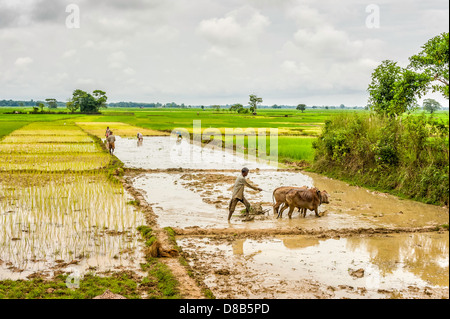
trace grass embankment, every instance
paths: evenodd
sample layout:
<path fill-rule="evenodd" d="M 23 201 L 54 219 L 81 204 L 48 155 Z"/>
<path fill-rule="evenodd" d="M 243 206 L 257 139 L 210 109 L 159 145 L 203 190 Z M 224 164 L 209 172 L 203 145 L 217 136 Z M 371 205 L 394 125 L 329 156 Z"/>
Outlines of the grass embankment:
<path fill-rule="evenodd" d="M 87 274 L 80 280 L 78 289 L 70 288 L 66 283 L 68 279 L 68 275 L 59 275 L 50 280 L 39 278 L 28 280 L 6 280 L 0 281 L 0 299 L 90 299 L 96 296 L 103 294 L 107 289 L 116 294 L 119 294 L 129 299 L 135 299 L 140 298 L 141 293 L 141 289 L 131 274 L 126 272 L 116 273 L 107 276 L 98 276 L 91 274 Z"/>
<path fill-rule="evenodd" d="M 425 115 L 411 115 L 396 119 L 366 114 L 365 115 L 337 116 L 326 123 L 322 134 L 314 145 L 316 152 L 313 170 L 332 177 L 345 180 L 363 186 L 395 194 L 399 196 L 437 205 L 448 205 L 449 199 L 449 129 L 448 118 L 436 117 Z"/>
<path fill-rule="evenodd" d="M 154 288 L 151 292 L 152 298 L 161 297 L 159 298 L 177 299 L 181 298 L 180 293 L 178 288 L 179 284 L 177 280 L 173 275 L 167 265 L 159 262 L 158 258 L 152 257 L 152 253 L 150 251 L 158 239 L 153 235 L 151 227 L 146 226 L 139 226 L 138 229 L 145 241 L 146 251 L 146 257 L 147 263 L 140 265 L 144 271 L 148 271 L 149 276 L 143 279 L 146 284 L 153 284 Z"/>

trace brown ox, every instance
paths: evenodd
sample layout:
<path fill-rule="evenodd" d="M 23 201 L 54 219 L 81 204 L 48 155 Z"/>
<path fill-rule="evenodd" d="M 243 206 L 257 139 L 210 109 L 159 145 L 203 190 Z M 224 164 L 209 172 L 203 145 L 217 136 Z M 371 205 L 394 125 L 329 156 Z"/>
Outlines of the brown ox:
<path fill-rule="evenodd" d="M 305 190 L 309 187 L 305 186 L 300 187 L 286 186 L 276 188 L 273 192 L 273 203 L 274 201 L 273 209 L 274 215 L 278 215 L 278 210 L 281 204 L 283 204 L 282 208 L 280 209 L 284 210 L 286 206 L 286 194 L 291 190 L 296 189 L 301 190 Z"/>
<path fill-rule="evenodd" d="M 306 214 L 306 210 L 310 210 L 315 211 L 316 217 L 320 217 L 318 210 L 318 207 L 323 203 L 329 203 L 328 197 L 328 193 L 326 191 L 320 192 L 317 188 L 305 189 L 307 190 L 293 189 L 289 190 L 286 194 L 286 206 L 281 209 L 277 217 L 277 218 L 281 218 L 284 210 L 289 206 L 289 211 L 288 215 L 290 219 L 292 217 L 292 213 L 296 207 L 302 210 L 303 218 Z"/>

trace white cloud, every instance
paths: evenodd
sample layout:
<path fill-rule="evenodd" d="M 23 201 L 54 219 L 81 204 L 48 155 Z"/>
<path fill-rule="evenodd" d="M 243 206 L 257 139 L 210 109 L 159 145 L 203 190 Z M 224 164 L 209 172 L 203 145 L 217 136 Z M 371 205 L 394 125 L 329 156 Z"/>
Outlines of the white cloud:
<path fill-rule="evenodd" d="M 210 0 L 188 1 L 166 0 L 101 0 L 97 1 L 77 0 L 81 16 L 81 28 L 69 30 L 65 26 L 66 13 L 62 4 L 51 8 L 52 0 L 25 0 L 18 3 L 13 0 L 0 0 L 0 96 L 21 99 L 42 99 L 52 96 L 64 101 L 78 88 L 89 90 L 102 89 L 106 91 L 110 101 L 126 100 L 172 102 L 191 104 L 246 103 L 249 94 L 254 92 L 263 97 L 264 104 L 303 103 L 322 105 L 336 101 L 349 105 L 357 101 L 362 106 L 367 100 L 367 88 L 372 70 L 385 58 L 405 63 L 429 39 L 439 33 L 448 30 L 448 5 L 439 0 L 423 1 L 416 0 L 395 2 L 384 0 L 380 1 L 381 29 L 369 29 L 365 27 L 366 4 L 356 0 L 331 1 L 293 0 Z M 60 0 L 64 5 L 71 0 Z"/>
<path fill-rule="evenodd" d="M 77 79 L 76 83 L 80 85 L 91 85 L 95 83 L 94 79 L 88 78 L 81 78 Z"/>
<path fill-rule="evenodd" d="M 130 75 L 130 76 L 135 74 L 137 72 L 132 68 L 129 67 L 123 70 L 124 74 L 129 75 Z"/>
<path fill-rule="evenodd" d="M 64 52 L 62 56 L 65 58 L 69 58 L 73 57 L 76 53 L 76 50 L 72 49 L 70 50 L 68 50 Z"/>
<path fill-rule="evenodd" d="M 125 53 L 123 51 L 120 51 L 116 52 L 110 53 L 107 59 L 108 65 L 108 67 L 113 69 L 118 68 L 122 68 L 127 61 L 127 57 Z"/>
<path fill-rule="evenodd" d="M 219 45 L 228 47 L 245 46 L 256 41 L 270 23 L 268 18 L 250 7 L 247 6 L 231 11 L 221 18 L 214 18 L 201 21 L 198 27 L 198 32 L 206 39 L 214 45 Z"/>
<path fill-rule="evenodd" d="M 313 75 L 309 67 L 305 64 L 300 62 L 300 63 L 290 60 L 286 60 L 281 64 L 281 68 L 288 74 L 300 76 L 309 77 Z"/>
<path fill-rule="evenodd" d="M 25 66 L 31 64 L 33 61 L 34 60 L 30 57 L 20 57 L 16 59 L 15 64 L 17 66 L 22 67 L 20 66 Z"/>

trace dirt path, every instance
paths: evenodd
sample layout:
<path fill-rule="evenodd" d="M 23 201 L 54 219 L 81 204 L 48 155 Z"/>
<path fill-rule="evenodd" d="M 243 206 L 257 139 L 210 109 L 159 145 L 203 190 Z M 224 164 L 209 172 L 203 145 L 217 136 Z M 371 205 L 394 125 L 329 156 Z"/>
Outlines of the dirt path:
<path fill-rule="evenodd" d="M 156 220 L 156 216 L 151 206 L 146 201 L 142 194 L 131 185 L 128 178 L 124 178 L 122 181 L 124 187 L 127 191 L 135 200 L 138 204 L 139 209 L 144 213 L 147 225 L 151 227 L 160 244 L 163 251 L 169 251 L 174 249 L 173 244 L 172 244 L 166 231 L 159 226 Z M 177 257 L 167 257 L 165 258 L 161 258 L 161 261 L 168 266 L 172 273 L 178 279 L 180 293 L 183 298 L 190 299 L 201 299 L 205 298 L 200 288 L 194 279 L 188 275 L 186 267 L 182 265 Z"/>
<path fill-rule="evenodd" d="M 238 238 L 250 238 L 254 239 L 282 235 L 306 235 L 321 238 L 333 238 L 357 236 L 359 237 L 370 236 L 405 233 L 418 233 L 441 232 L 445 231 L 445 229 L 441 227 L 428 226 L 415 228 L 408 227 L 390 228 L 368 228 L 328 230 L 310 230 L 298 228 L 276 229 L 203 229 L 198 227 L 186 228 L 172 228 L 178 236 L 216 237 L 225 238 L 229 237 Z"/>

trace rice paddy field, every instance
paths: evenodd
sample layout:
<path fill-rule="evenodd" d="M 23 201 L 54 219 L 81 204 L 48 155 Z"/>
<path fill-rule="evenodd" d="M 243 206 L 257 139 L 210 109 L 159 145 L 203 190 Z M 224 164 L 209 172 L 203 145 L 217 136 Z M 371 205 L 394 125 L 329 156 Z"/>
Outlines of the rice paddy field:
<path fill-rule="evenodd" d="M 256 116 L 206 110 L 172 110 L 108 109 L 101 115 L 65 114 L 2 114 L 9 109 L 0 109 L 0 298 L 91 298 L 108 290 L 130 298 L 180 298 L 180 292 L 173 268 L 174 259 L 167 261 L 148 257 L 149 246 L 155 241 L 147 218 L 123 181 L 115 178 L 121 174 L 111 174 L 111 170 L 120 171 L 120 160 L 108 153 L 102 141 L 107 126 L 122 139 L 135 138 L 138 131 L 147 137 L 168 136 L 174 131 L 181 130 L 189 134 L 196 133 L 193 122 L 200 123 L 205 144 L 211 130 L 219 133 L 221 146 L 241 140 L 240 152 L 258 154 L 260 144 L 265 144 L 269 150 L 271 143 L 277 143 L 277 157 L 280 162 L 310 162 L 314 159 L 313 142 L 319 136 L 325 121 L 338 112 L 363 112 L 351 110 L 310 110 L 303 113 L 292 110 L 260 110 Z M 86 279 L 78 290 L 67 289 L 66 281 L 74 273 Z M 232 141 L 223 133 L 233 129 Z M 276 139 L 271 139 L 270 132 L 276 132 Z M 444 118 L 449 114 L 441 112 L 437 115 Z M 205 295 L 194 295 L 184 297 L 199 298 Z M 262 139 L 253 138 L 259 133 Z M 244 134 L 238 133 L 244 128 Z"/>
<path fill-rule="evenodd" d="M 158 281 L 143 270 L 156 267 L 164 274 L 164 268 L 156 262 L 146 264 L 143 241 L 139 227 L 146 224 L 144 215 L 134 207 L 132 196 L 125 191 L 123 184 L 108 173 L 114 159 L 106 150 L 99 139 L 83 130 L 68 118 L 46 116 L 35 122 L 6 121 L 0 115 L 2 127 L 0 141 L 0 299 L 7 298 L 91 298 L 102 293 L 107 289 L 131 298 L 165 298 L 176 295 L 176 291 L 164 292 L 160 289 L 150 289 L 138 288 L 141 282 Z M 80 282 L 81 278 L 90 278 L 75 292 L 69 284 L 74 281 Z"/>
<path fill-rule="evenodd" d="M 15 296 L 26 298 L 37 292 L 10 294 L 16 285 L 36 277 L 54 279 L 61 273 L 68 277 L 74 269 L 82 275 L 95 276 L 109 272 L 126 269 L 143 275 L 138 281 L 147 281 L 150 275 L 142 274 L 143 265 L 146 261 L 139 226 L 146 224 L 144 215 L 135 208 L 132 197 L 124 189 L 122 183 L 112 180 L 107 172 L 114 160 L 101 143 L 107 125 L 118 136 L 125 138 L 134 138 L 139 131 L 145 136 L 168 136 L 172 130 L 183 129 L 193 134 L 193 120 L 201 121 L 202 133 L 214 126 L 223 134 L 226 130 L 252 127 L 267 134 L 266 143 L 270 145 L 270 129 L 276 128 L 279 135 L 279 151 L 282 157 L 311 159 L 311 142 L 320 131 L 322 125 L 321 114 L 300 116 L 296 113 L 267 112 L 257 117 L 197 110 L 107 110 L 103 115 L 61 114 L 2 114 L 12 110 L 0 109 L 0 298 Z M 250 152 L 258 146 L 247 135 L 244 140 L 244 152 Z M 149 292 L 152 297 L 172 297 L 177 295 L 176 289 L 168 292 Z M 40 294 L 39 298 L 53 298 L 53 294 Z M 139 297 L 147 295 L 140 293 Z"/>
<path fill-rule="evenodd" d="M 138 244 L 136 225 L 143 224 L 143 217 L 133 210 L 127 203 L 129 199 L 120 183 L 112 183 L 102 171 L 110 163 L 110 156 L 86 133 L 74 124 L 61 121 L 53 122 L 35 122 L 22 126 L 5 137 L 0 142 L 0 279 L 13 278 L 23 278 L 37 272 L 45 272 L 57 266 L 65 265 L 69 263 L 104 269 L 108 266 L 120 265 L 124 250 L 133 253 Z"/>
<path fill-rule="evenodd" d="M 90 136 L 74 124 L 62 122 L 35 122 L 23 126 L 19 129 L 12 132 L 0 141 L 0 171 L 25 171 L 30 170 L 51 172 L 92 170 L 106 167 L 110 159 L 94 141 Z"/>
<path fill-rule="evenodd" d="M 190 110 L 176 109 L 154 109 L 150 110 L 134 109 L 109 109 L 104 111 L 102 116 L 92 116 L 88 118 L 91 124 L 81 123 L 87 118 L 82 118 L 76 122 L 85 129 L 84 125 L 94 125 L 98 122 L 100 129 L 95 127 L 95 132 L 89 131 L 97 136 L 103 137 L 106 123 L 119 122 L 151 130 L 147 133 L 141 132 L 145 135 L 156 136 L 155 131 L 170 133 L 181 129 L 190 134 L 194 133 L 194 120 L 201 128 L 195 132 L 208 133 L 211 129 L 222 134 L 222 143 L 224 147 L 227 138 L 225 134 L 227 130 L 233 132 L 238 137 L 241 130 L 246 135 L 243 139 L 243 152 L 256 153 L 257 144 L 253 146 L 250 138 L 250 146 L 248 135 L 265 133 L 267 137 L 266 146 L 270 148 L 270 129 L 275 130 L 278 137 L 278 160 L 291 162 L 302 161 L 311 161 L 313 157 L 312 141 L 320 135 L 324 122 L 338 112 L 364 112 L 360 110 L 310 110 L 303 113 L 296 110 L 275 110 L 269 109 L 259 110 L 257 115 L 231 113 L 224 110 L 220 112 L 209 110 L 194 109 Z M 134 137 L 136 132 L 131 132 L 128 136 Z"/>

